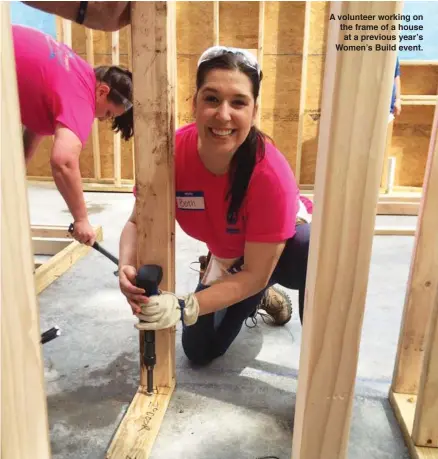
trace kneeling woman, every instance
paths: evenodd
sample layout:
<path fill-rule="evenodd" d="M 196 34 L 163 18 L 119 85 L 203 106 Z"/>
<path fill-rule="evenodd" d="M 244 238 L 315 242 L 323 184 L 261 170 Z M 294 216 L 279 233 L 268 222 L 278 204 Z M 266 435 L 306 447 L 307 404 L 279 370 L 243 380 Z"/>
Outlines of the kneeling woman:
<path fill-rule="evenodd" d="M 293 174 L 285 158 L 255 125 L 258 97 L 262 75 L 256 59 L 244 50 L 221 47 L 213 47 L 204 52 L 199 61 L 196 82 L 197 91 L 193 103 L 195 122 L 177 130 L 175 148 L 176 200 L 176 219 L 184 231 L 190 236 L 207 244 L 211 257 L 202 282 L 194 293 L 180 298 L 169 292 L 148 298 L 144 296 L 144 291 L 135 287 L 135 271 L 136 223 L 135 208 L 122 233 L 120 243 L 120 287 L 135 314 L 144 322 L 141 328 L 155 330 L 174 326 L 181 318 L 183 322 L 182 344 L 187 357 L 195 363 L 204 364 L 225 353 L 238 334 L 244 321 L 254 314 L 267 288 L 276 282 L 287 288 L 299 290 L 299 312 L 302 321 L 310 231 L 309 216 L 303 203 Z"/>

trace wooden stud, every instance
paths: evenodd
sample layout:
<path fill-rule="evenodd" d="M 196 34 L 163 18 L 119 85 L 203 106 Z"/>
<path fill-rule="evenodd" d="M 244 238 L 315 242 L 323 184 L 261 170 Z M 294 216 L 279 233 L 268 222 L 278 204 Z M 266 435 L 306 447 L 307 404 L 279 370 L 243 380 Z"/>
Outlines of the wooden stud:
<path fill-rule="evenodd" d="M 34 459 L 50 459 L 50 452 L 47 412 L 44 384 L 42 353 L 40 343 L 40 329 L 38 308 L 35 295 L 27 191 L 25 183 L 25 169 L 17 86 L 10 23 L 10 8 L 8 2 L 0 2 L 1 56 L 1 103 L 2 107 L 1 138 L 2 151 L 1 160 L 1 263 L 3 268 L 1 272 L 1 405 L 1 455 L 5 458 Z"/>
<path fill-rule="evenodd" d="M 434 447 L 438 449 L 438 306 L 437 295 L 438 291 L 436 290 L 435 295 L 429 328 L 426 338 L 423 363 L 418 393 L 412 436 L 414 444 L 420 446 Z"/>
<path fill-rule="evenodd" d="M 377 215 L 398 215 L 413 216 L 417 216 L 419 211 L 419 203 L 413 202 L 391 202 L 379 201 L 377 207 Z"/>
<path fill-rule="evenodd" d="M 214 0 L 212 3 L 213 7 L 213 42 L 215 46 L 219 45 L 220 41 L 220 7 L 219 2 L 218 0 Z"/>
<path fill-rule="evenodd" d="M 32 237 L 33 253 L 35 255 L 50 255 L 52 256 L 64 249 L 70 244 L 72 243 L 72 239 L 62 238 L 52 238 L 36 237 Z"/>
<path fill-rule="evenodd" d="M 138 264 L 155 263 L 163 267 L 163 278 L 160 289 L 174 291 L 175 286 L 174 245 L 175 224 L 174 217 L 175 196 L 173 159 L 175 124 L 174 102 L 175 98 L 176 34 L 175 2 L 134 2 L 132 8 L 132 22 L 134 97 L 135 155 L 137 196 L 136 200 L 137 218 L 137 244 Z M 155 394 L 151 397 L 145 393 L 146 371 L 141 361 L 140 387 L 111 444 L 107 454 L 107 459 L 133 457 L 148 458 L 175 385 L 175 329 L 171 328 L 156 332 L 156 348 L 157 362 L 154 373 Z M 143 335 L 141 331 L 140 344 L 142 349 Z"/>
<path fill-rule="evenodd" d="M 386 192 L 390 194 L 393 190 L 395 179 L 396 162 L 396 158 L 395 157 L 391 157 L 389 158 L 388 159 L 387 185 Z"/>
<path fill-rule="evenodd" d="M 386 141 L 386 145 L 384 157 L 382 174 L 381 183 L 381 187 L 385 193 L 388 193 L 388 168 L 389 162 L 388 162 L 391 149 L 394 124 L 394 115 L 390 113 L 388 121 L 388 125 Z"/>
<path fill-rule="evenodd" d="M 399 393 L 417 394 L 420 380 L 421 368 L 425 346 L 425 338 L 438 288 L 438 278 L 435 274 L 438 270 L 438 215 L 437 211 L 438 199 L 438 109 L 436 109 L 433 124 L 432 135 L 430 141 L 424 186 L 418 222 L 418 230 L 416 236 L 407 288 L 402 322 L 392 384 L 392 391 Z"/>
<path fill-rule="evenodd" d="M 416 229 L 417 228 L 409 227 L 375 227 L 374 234 L 374 235 L 385 236 L 411 236 L 415 235 Z"/>
<path fill-rule="evenodd" d="M 304 19 L 304 33 L 302 53 L 301 76 L 300 95 L 299 114 L 297 138 L 296 157 L 294 174 L 297 184 L 300 185 L 301 166 L 303 139 L 304 122 L 306 101 L 307 81 L 308 57 L 310 30 L 311 8 L 311 2 L 306 1 Z"/>
<path fill-rule="evenodd" d="M 414 216 L 418 215 L 421 197 L 421 193 L 418 192 L 406 193 L 395 192 L 391 194 L 381 193 L 377 204 L 376 215 L 399 215 Z M 313 201 L 314 198 L 313 185 L 300 185 L 301 193 L 303 196 L 307 197 Z M 393 187 L 395 191 L 398 187 Z"/>
<path fill-rule="evenodd" d="M 120 132 L 114 134 L 114 180 L 115 186 L 120 187 L 121 185 L 121 136 Z M 119 35 L 119 31 L 111 33 L 112 43 L 112 65 L 119 65 L 120 63 Z"/>
<path fill-rule="evenodd" d="M 116 186 L 113 179 L 102 179 L 98 180 L 85 178 L 82 178 L 82 187 L 83 191 L 98 192 L 115 192 L 132 193 L 135 182 L 132 180 L 121 179 L 121 186 Z M 29 177 L 28 182 L 37 186 L 42 187 L 53 188 L 57 188 L 51 177 Z"/>
<path fill-rule="evenodd" d="M 62 21 L 61 17 L 57 16 L 55 16 L 56 37 L 56 41 L 59 42 L 63 42 L 62 31 Z"/>
<path fill-rule="evenodd" d="M 259 1 L 259 22 L 258 39 L 257 60 L 260 67 L 263 71 L 264 42 L 265 17 L 265 1 Z M 261 130 L 262 99 L 262 85 L 260 85 L 258 100 L 257 125 Z"/>
<path fill-rule="evenodd" d="M 175 204 L 173 163 L 175 120 L 174 114 L 176 53 L 175 6 L 174 2 L 149 2 L 143 3 L 134 3 L 133 12 L 133 61 L 134 81 L 137 81 L 135 100 L 136 182 L 137 190 L 138 266 L 148 263 L 158 263 L 163 269 L 162 290 L 174 291 L 174 234 L 175 230 L 174 213 Z M 174 347 L 174 336 L 172 330 L 164 330 L 157 333 L 157 366 L 155 370 L 155 379 L 158 386 L 170 387 L 174 379 L 173 359 Z M 142 367 L 141 385 L 146 385 L 146 370 Z"/>
<path fill-rule="evenodd" d="M 63 42 L 66 45 L 71 48 L 72 46 L 72 25 L 70 20 L 65 19 L 61 19 L 62 34 Z"/>
<path fill-rule="evenodd" d="M 333 19 L 329 25 L 316 172 L 315 200 L 306 288 L 305 311 L 293 437 L 292 454 L 293 459 L 341 459 L 346 458 L 360 338 L 367 286 L 376 211 L 385 145 L 388 110 L 392 89 L 396 52 L 383 53 L 363 51 L 351 53 L 336 51 L 335 43 L 344 43 L 344 34 L 339 27 L 339 21 Z M 335 16 L 347 14 L 386 14 L 401 13 L 402 2 L 331 2 L 331 12 Z M 351 252 L 351 245 L 357 249 Z"/>
<path fill-rule="evenodd" d="M 71 238 L 71 234 L 68 232 L 68 228 L 66 226 L 38 225 L 32 225 L 31 232 L 32 238 Z"/>
<path fill-rule="evenodd" d="M 92 140 L 94 175 L 95 179 L 98 180 L 101 178 L 100 149 L 99 136 L 98 120 L 94 118 L 92 129 Z M 94 35 L 92 29 L 87 28 L 85 29 L 86 37 L 86 52 L 87 62 L 94 68 L 95 64 L 94 59 Z"/>
<path fill-rule="evenodd" d="M 36 269 L 34 274 L 36 289 L 36 293 L 39 294 L 68 270 L 81 258 L 87 254 L 91 249 L 91 247 L 80 243 L 74 240 L 70 240 L 68 244 L 58 252 L 55 253 L 51 258 Z M 102 228 L 99 226 L 94 228 L 96 235 L 96 241 L 100 242 L 103 238 L 102 233 Z M 53 239 L 51 244 L 53 247 Z"/>
<path fill-rule="evenodd" d="M 437 96 L 429 95 L 402 95 L 401 97 L 402 105 L 431 105 L 435 106 L 437 102 Z"/>
<path fill-rule="evenodd" d="M 397 420 L 410 453 L 411 459 L 438 459 L 438 448 L 420 447 L 415 445 L 412 438 L 412 429 L 414 421 L 416 402 L 417 397 L 415 395 L 403 394 L 398 394 L 390 391 L 389 396 L 389 401 L 394 411 L 395 416 Z"/>
<path fill-rule="evenodd" d="M 106 455 L 106 459 L 125 459 L 129 458 L 142 459 L 147 459 L 151 452 L 154 441 L 157 436 L 166 411 L 172 395 L 173 388 L 160 387 L 151 397 L 141 386 L 137 392 L 132 401 L 119 428 L 116 433 Z"/>

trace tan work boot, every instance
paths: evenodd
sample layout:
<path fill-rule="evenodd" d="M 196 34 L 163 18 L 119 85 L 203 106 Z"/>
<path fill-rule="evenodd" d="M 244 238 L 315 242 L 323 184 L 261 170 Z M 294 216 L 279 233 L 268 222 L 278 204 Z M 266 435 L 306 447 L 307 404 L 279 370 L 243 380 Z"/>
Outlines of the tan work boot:
<path fill-rule="evenodd" d="M 266 290 L 258 308 L 264 310 L 276 325 L 284 325 L 291 319 L 292 311 L 292 304 L 288 295 L 280 289 L 273 287 L 271 287 Z M 259 311 L 257 312 L 263 317 L 264 314 Z"/>
<path fill-rule="evenodd" d="M 201 283 L 205 273 L 205 271 L 208 265 L 210 257 L 210 252 L 207 256 L 201 255 L 203 256 L 199 256 L 198 260 L 200 265 L 199 276 L 199 283 Z"/>

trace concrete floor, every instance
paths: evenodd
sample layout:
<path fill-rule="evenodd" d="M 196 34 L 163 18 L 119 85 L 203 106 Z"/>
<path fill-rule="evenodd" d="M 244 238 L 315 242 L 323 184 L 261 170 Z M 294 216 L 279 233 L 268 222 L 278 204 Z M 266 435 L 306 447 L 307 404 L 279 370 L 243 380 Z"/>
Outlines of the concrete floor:
<path fill-rule="evenodd" d="M 93 459 L 102 458 L 115 430 L 136 391 L 138 383 L 138 337 L 133 325 L 136 321 L 118 288 L 118 279 L 113 275 L 114 265 L 94 250 L 77 263 L 39 296 L 41 329 L 45 330 L 56 324 L 62 329 L 62 336 L 44 346 L 46 386 L 53 459 Z M 294 303 L 293 319 L 284 327 L 271 327 L 260 321 L 258 327 L 250 329 L 244 327 L 227 354 L 204 369 L 191 368 L 182 351 L 178 331 L 176 349 L 177 385 L 152 453 L 152 459 L 255 459 L 261 456 L 274 455 L 281 459 L 291 459 L 291 438 L 299 362 L 301 328 L 298 317 L 296 292 L 290 292 Z M 348 457 L 352 459 L 401 459 L 409 457 L 387 398 L 393 368 L 411 252 L 413 247 L 413 237 L 397 237 L 379 236 L 374 239 L 372 262 L 358 369 Z M 133 197 L 128 194 L 85 193 L 92 223 L 102 225 L 104 235 L 103 246 L 117 255 L 119 235 L 133 205 Z M 29 186 L 29 193 L 32 224 L 70 224 L 71 216 L 57 190 L 46 187 Z M 203 245 L 191 240 L 178 227 L 176 238 L 177 294 L 192 291 L 196 285 L 197 273 L 190 269 L 190 263 L 205 251 Z M 415 225 L 415 217 L 379 217 L 378 223 L 388 222 Z"/>

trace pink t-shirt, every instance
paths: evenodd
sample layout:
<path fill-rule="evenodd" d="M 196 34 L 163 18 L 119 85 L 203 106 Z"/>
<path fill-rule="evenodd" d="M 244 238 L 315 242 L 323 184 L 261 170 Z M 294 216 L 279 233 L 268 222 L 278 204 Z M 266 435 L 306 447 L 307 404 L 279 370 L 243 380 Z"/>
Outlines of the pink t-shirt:
<path fill-rule="evenodd" d="M 225 199 L 229 185 L 228 174 L 217 176 L 206 169 L 199 156 L 197 145 L 197 128 L 195 124 L 190 124 L 177 130 L 175 147 L 176 195 L 176 219 L 184 231 L 195 239 L 205 242 L 211 253 L 219 258 L 235 258 L 243 255 L 245 242 L 282 242 L 294 236 L 296 217 L 299 207 L 300 194 L 293 173 L 284 156 L 271 144 L 266 142 L 264 159 L 256 163 L 237 222 L 231 225 L 227 223 L 227 213 L 229 201 Z"/>
<path fill-rule="evenodd" d="M 65 45 L 58 43 L 50 36 L 36 29 L 13 24 L 12 29 L 16 64 L 18 88 L 22 124 L 35 133 L 41 135 L 53 135 L 57 124 L 62 124 L 76 134 L 84 145 L 90 133 L 95 113 L 95 90 L 96 80 L 93 68 L 86 62 Z"/>

